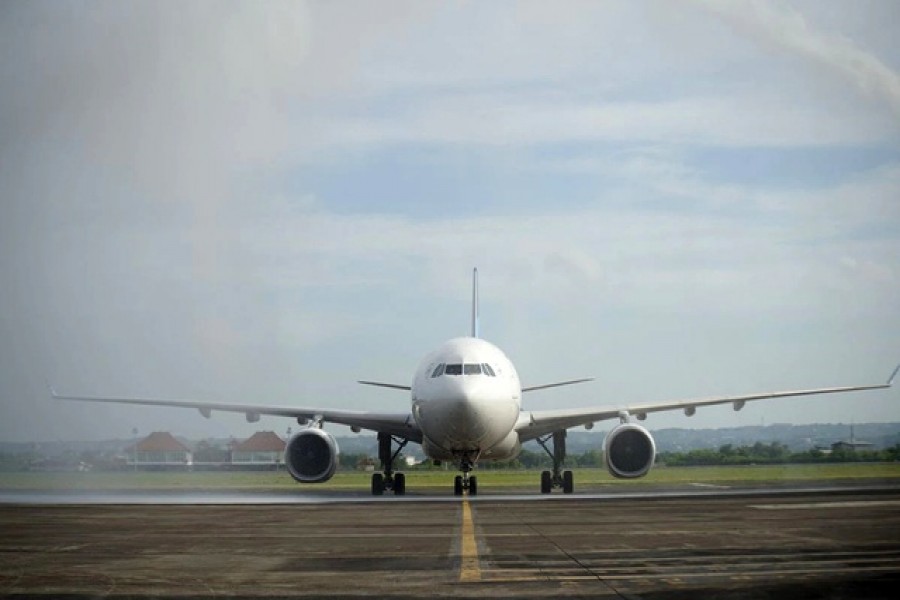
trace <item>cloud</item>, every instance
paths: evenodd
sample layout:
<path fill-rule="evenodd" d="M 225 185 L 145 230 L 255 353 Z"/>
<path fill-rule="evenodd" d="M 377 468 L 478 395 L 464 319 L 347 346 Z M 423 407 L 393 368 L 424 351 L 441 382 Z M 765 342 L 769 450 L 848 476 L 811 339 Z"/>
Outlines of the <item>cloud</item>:
<path fill-rule="evenodd" d="M 881 143 L 897 138 L 898 124 L 894 99 L 897 77 L 887 65 L 846 37 L 816 30 L 794 11 L 771 4 L 712 5 L 706 12 L 689 5 L 650 2 L 639 4 L 587 4 L 577 14 L 531 4 L 511 21 L 503 11 L 479 11 L 478 26 L 460 29 L 471 13 L 457 8 L 443 9 L 434 20 L 422 20 L 390 42 L 371 47 L 364 77 L 367 92 L 359 105 L 348 98 L 345 111 L 315 114 L 314 139 L 338 153 L 349 147 L 375 153 L 386 146 L 475 144 L 498 148 L 560 143 L 622 142 L 764 147 L 833 146 Z M 770 57 L 747 39 L 767 47 L 779 47 L 805 59 L 801 62 Z M 858 102 L 862 88 L 886 105 L 887 111 Z M 822 72 L 809 68 L 809 62 L 825 66 Z M 746 35 L 735 39 L 735 26 Z"/>
<path fill-rule="evenodd" d="M 889 106 L 895 117 L 900 116 L 900 75 L 878 58 L 862 48 L 854 41 L 840 33 L 818 30 L 802 13 L 782 3 L 754 0 L 746 2 L 701 2 L 705 7 L 725 20 L 738 30 L 765 47 L 782 50 L 817 64 L 830 71 L 844 82 L 853 85 L 860 92 Z"/>
<path fill-rule="evenodd" d="M 484 95 L 437 98 L 390 117 L 336 116 L 324 119 L 320 125 L 322 138 L 339 149 L 350 147 L 373 149 L 398 144 L 484 145 L 489 147 L 598 142 L 658 143 L 745 147 L 765 146 L 773 147 L 863 144 L 880 142 L 896 132 L 897 126 L 878 115 L 849 113 L 838 116 L 830 108 L 787 104 L 782 100 L 747 92 L 726 97 L 704 96 L 651 102 L 573 102 L 566 98 L 530 99 L 524 100 L 504 95 Z"/>
<path fill-rule="evenodd" d="M 405 378 L 421 354 L 442 338 L 466 331 L 470 267 L 481 267 L 486 332 L 507 343 L 531 374 L 604 367 L 622 381 L 644 382 L 645 353 L 667 364 L 673 354 L 712 358 L 704 377 L 734 375 L 717 344 L 815 348 L 820 357 L 841 332 L 863 323 L 866 339 L 885 347 L 897 298 L 897 122 L 888 70 L 892 51 L 861 50 L 867 35 L 890 28 L 886 20 L 862 22 L 830 49 L 834 28 L 779 5 L 714 9 L 664 2 L 579 3 L 578 9 L 540 3 L 393 4 L 253 3 L 33 3 L 4 6 L 0 28 L 0 197 L 4 206 L 0 228 L 0 352 L 1 436 L 27 430 L 65 436 L 69 425 L 103 433 L 92 417 L 47 419 L 56 408 L 41 404 L 45 376 L 74 391 L 313 403 L 352 407 L 407 407 L 406 398 L 364 396 L 349 383 L 357 376 Z M 777 162 L 781 156 L 825 156 L 786 186 L 746 167 L 741 180 L 718 157 L 739 161 L 747 148 Z M 673 366 L 641 392 L 675 393 L 663 387 L 690 376 Z M 132 418 L 120 410 L 105 420 L 111 430 Z M 873 350 L 853 355 L 858 364 L 869 363 Z M 573 354 L 558 362 L 553 349 L 565 347 Z"/>
<path fill-rule="evenodd" d="M 687 168 L 639 161 L 625 165 L 638 197 L 676 196 L 700 203 L 687 213 L 673 206 L 638 208 L 615 202 L 540 214 L 465 216 L 424 222 L 410 217 L 357 214 L 299 213 L 282 216 L 282 228 L 274 231 L 263 223 L 246 225 L 247 243 L 261 243 L 260 260 L 274 260 L 288 247 L 284 271 L 269 271 L 270 285 L 289 280 L 341 286 L 376 286 L 393 267 L 416 259 L 422 267 L 415 272 L 415 280 L 438 285 L 434 292 L 443 293 L 448 265 L 456 265 L 462 273 L 467 266 L 490 264 L 495 272 L 517 274 L 502 280 L 511 300 L 523 293 L 534 299 L 559 300 L 560 275 L 574 280 L 569 296 L 583 295 L 598 302 L 663 306 L 698 289 L 723 295 L 704 310 L 745 312 L 802 305 L 833 290 L 833 280 L 843 281 L 842 294 L 854 295 L 857 281 L 838 274 L 834 261 L 837 256 L 856 255 L 891 272 L 898 241 L 896 234 L 875 242 L 859 232 L 900 219 L 893 199 L 900 191 L 895 169 L 877 170 L 831 189 L 797 192 L 759 189 L 755 186 L 709 183 Z M 893 295 L 890 285 L 882 285 L 879 293 L 859 299 L 859 304 L 873 306 Z M 804 281 L 796 280 L 796 272 L 805 272 Z M 299 271 L 311 269 L 314 275 L 305 277 Z M 354 243 L 344 243 L 349 234 Z"/>

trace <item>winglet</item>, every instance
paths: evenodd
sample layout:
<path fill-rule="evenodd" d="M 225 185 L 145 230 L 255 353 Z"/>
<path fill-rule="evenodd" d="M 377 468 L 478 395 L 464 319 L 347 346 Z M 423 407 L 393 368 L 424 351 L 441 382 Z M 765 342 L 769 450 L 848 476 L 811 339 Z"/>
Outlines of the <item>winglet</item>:
<path fill-rule="evenodd" d="M 50 380 L 45 380 L 46 385 L 51 397 L 55 399 L 59 397 L 55 389 L 49 381 Z"/>
<path fill-rule="evenodd" d="M 472 304 L 471 327 L 471 336 L 475 338 L 480 337 L 479 326 L 479 313 L 478 306 L 479 302 L 478 291 L 478 272 L 477 267 L 473 269 L 473 285 Z"/>
<path fill-rule="evenodd" d="M 892 373 L 888 380 L 886 384 L 888 386 L 892 386 L 895 378 L 900 370 L 900 365 L 899 363 Z"/>

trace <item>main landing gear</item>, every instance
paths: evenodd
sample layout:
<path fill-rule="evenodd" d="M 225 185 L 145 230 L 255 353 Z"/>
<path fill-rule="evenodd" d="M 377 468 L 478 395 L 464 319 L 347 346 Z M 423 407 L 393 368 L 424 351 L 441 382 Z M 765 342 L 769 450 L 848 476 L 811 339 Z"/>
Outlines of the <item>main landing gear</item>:
<path fill-rule="evenodd" d="M 466 457 L 460 460 L 460 469 L 463 475 L 457 475 L 454 480 L 454 495 L 459 496 L 463 495 L 464 491 L 471 496 L 477 495 L 477 477 L 469 474 L 473 467 L 473 462 L 470 458 Z"/>
<path fill-rule="evenodd" d="M 397 496 L 405 494 L 405 474 L 393 472 L 393 463 L 407 444 L 409 440 L 394 437 L 386 433 L 378 433 L 378 454 L 383 472 L 372 474 L 371 491 L 373 495 L 383 495 L 385 490 L 392 490 Z M 397 450 L 392 452 L 392 441 L 398 445 Z"/>
<path fill-rule="evenodd" d="M 574 478 L 571 470 L 560 471 L 565 460 L 566 450 L 565 440 L 567 434 L 566 430 L 559 430 L 536 440 L 550 457 L 553 463 L 552 471 L 542 471 L 541 476 L 541 494 L 549 494 L 553 488 L 562 488 L 564 494 L 571 494 L 574 490 Z M 552 452 L 547 446 L 547 442 L 552 440 L 553 447 Z"/>

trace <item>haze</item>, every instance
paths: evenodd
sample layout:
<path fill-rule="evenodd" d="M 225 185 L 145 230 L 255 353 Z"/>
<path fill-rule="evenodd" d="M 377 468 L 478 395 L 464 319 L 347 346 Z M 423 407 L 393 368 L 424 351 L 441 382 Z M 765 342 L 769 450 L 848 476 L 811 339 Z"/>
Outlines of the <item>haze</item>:
<path fill-rule="evenodd" d="M 481 269 L 481 333 L 512 357 L 525 385 L 595 375 L 595 383 L 529 395 L 526 408 L 572 407 L 817 386 L 881 383 L 900 359 L 900 51 L 898 2 L 769 2 L 357 3 L 4 2 L 0 19 L 0 440 L 103 439 L 161 430 L 191 437 L 240 435 L 298 425 L 282 418 L 247 425 L 241 416 L 144 407 L 53 403 L 44 381 L 67 393 L 148 396 L 402 411 L 409 407 L 405 393 L 356 386 L 356 378 L 408 383 L 420 358 L 444 339 L 467 333 L 471 267 Z M 769 423 L 900 421 L 897 389 L 860 395 L 753 403 L 737 414 L 727 407 L 649 417 L 648 427 L 706 427 Z"/>

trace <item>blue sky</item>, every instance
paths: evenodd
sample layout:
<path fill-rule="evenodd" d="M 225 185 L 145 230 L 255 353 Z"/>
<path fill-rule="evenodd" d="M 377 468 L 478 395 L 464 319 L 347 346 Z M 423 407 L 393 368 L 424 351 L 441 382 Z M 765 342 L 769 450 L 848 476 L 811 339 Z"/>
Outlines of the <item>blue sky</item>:
<path fill-rule="evenodd" d="M 900 14 L 896 2 L 639 2 L 531 3 L 206 3 L 30 2 L 4 6 L 0 20 L 0 203 L 0 440 L 108 438 L 165 428 L 186 436 L 241 435 L 262 427 L 283 431 L 290 423 L 274 418 L 249 426 L 238 417 L 142 408 L 56 405 L 46 399 L 45 379 L 65 391 L 404 411 L 405 395 L 354 385 L 359 378 L 407 382 L 421 357 L 444 339 L 467 332 L 470 268 L 482 271 L 482 333 L 509 353 L 527 384 L 594 375 L 594 384 L 530 395 L 527 407 L 584 406 L 883 380 L 900 358 L 900 49 L 895 30 Z M 651 417 L 650 427 L 900 420 L 897 390 L 863 396 L 757 403 L 736 414 L 728 408 Z"/>

